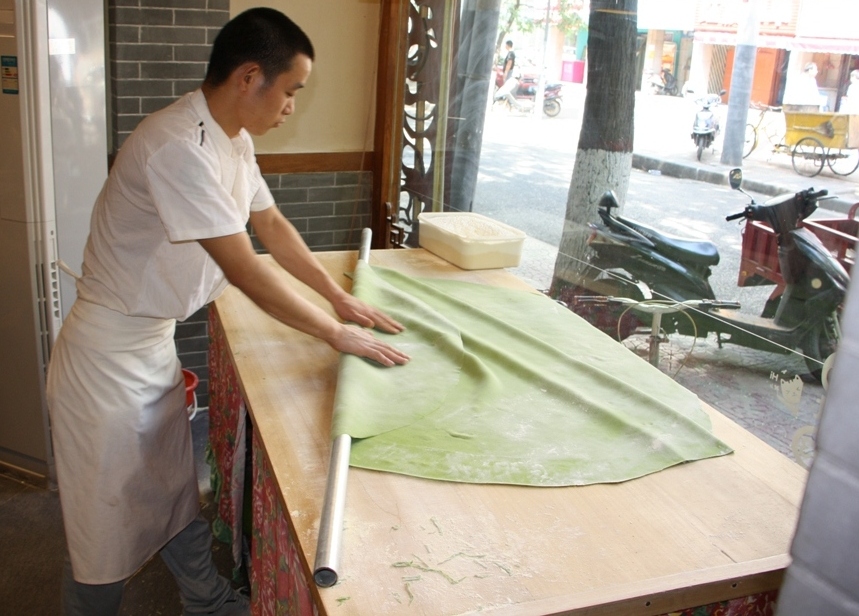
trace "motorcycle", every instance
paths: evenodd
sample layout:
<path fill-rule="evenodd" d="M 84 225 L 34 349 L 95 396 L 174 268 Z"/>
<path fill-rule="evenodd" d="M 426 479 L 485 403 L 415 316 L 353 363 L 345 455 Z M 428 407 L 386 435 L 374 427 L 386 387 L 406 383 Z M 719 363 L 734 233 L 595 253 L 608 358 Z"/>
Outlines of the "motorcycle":
<path fill-rule="evenodd" d="M 680 96 L 680 91 L 676 79 L 669 69 L 664 69 L 658 74 L 654 73 L 649 82 L 653 93 L 659 95 L 663 95 Z"/>
<path fill-rule="evenodd" d="M 528 110 L 535 103 L 539 77 L 533 74 L 526 74 L 519 77 L 512 77 L 505 83 L 503 77 L 503 70 L 499 67 L 495 68 L 495 84 L 496 88 L 492 103 L 501 102 L 506 102 L 518 110 L 523 111 Z M 556 117 L 561 112 L 562 91 L 562 82 L 551 82 L 544 85 L 543 112 L 549 117 Z"/>
<path fill-rule="evenodd" d="M 647 307 L 648 303 L 668 304 L 673 308 L 653 320 L 651 339 L 663 332 L 706 338 L 710 332 L 716 333 L 719 346 L 726 342 L 750 348 L 785 354 L 801 348 L 810 374 L 819 380 L 824 360 L 833 353 L 840 337 L 839 316 L 849 280 L 849 274 L 812 232 L 801 226 L 801 222 L 815 211 L 817 204 L 828 192 L 811 189 L 778 196 L 758 205 L 741 187 L 742 171 L 734 168 L 729 175 L 731 186 L 751 199 L 742 212 L 728 216 L 726 220 L 762 221 L 770 225 L 778 239 L 778 259 L 785 285 L 781 294 L 767 302 L 760 317 L 739 312 L 739 302 L 717 300 L 708 280 L 720 257 L 716 245 L 709 241 L 672 237 L 644 224 L 613 214 L 618 205 L 615 195 L 609 191 L 601 198 L 598 211 L 602 224 L 591 224 L 589 267 L 584 280 L 572 297 L 573 310 L 608 333 L 617 333 L 620 338 L 629 336 L 636 325 L 646 326 L 654 312 Z M 617 319 L 630 310 L 639 322 L 620 328 Z M 632 300 L 632 308 L 620 309 Z M 612 320 L 615 327 L 613 332 L 607 326 Z M 594 301 L 603 306 L 595 311 Z M 594 291 L 603 297 L 593 298 Z"/>
<path fill-rule="evenodd" d="M 711 146 L 720 131 L 719 120 L 714 108 L 719 105 L 721 101 L 721 96 L 726 92 L 723 90 L 718 94 L 710 94 L 698 100 L 700 107 L 695 116 L 691 136 L 693 141 L 697 147 L 697 160 L 701 160 L 703 151 Z"/>

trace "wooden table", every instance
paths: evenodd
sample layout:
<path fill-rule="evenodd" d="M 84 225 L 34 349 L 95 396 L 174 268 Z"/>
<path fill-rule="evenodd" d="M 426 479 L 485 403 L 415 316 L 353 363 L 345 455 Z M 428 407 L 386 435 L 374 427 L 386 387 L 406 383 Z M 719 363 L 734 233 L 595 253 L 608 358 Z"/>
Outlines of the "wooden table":
<path fill-rule="evenodd" d="M 222 528 L 239 528 L 235 496 L 241 494 L 242 425 L 245 404 L 253 425 L 253 478 L 252 596 L 255 614 L 282 613 L 353 615 L 416 614 L 446 615 L 479 612 L 498 614 L 658 615 L 697 607 L 695 614 L 713 614 L 729 600 L 733 614 L 771 614 L 784 569 L 806 477 L 805 470 L 709 407 L 715 434 L 735 449 L 732 455 L 685 464 L 621 484 L 562 488 L 546 488 L 448 483 L 350 468 L 340 578 L 337 586 L 319 590 L 311 580 L 330 449 L 329 431 L 339 356 L 322 342 L 287 328 L 261 312 L 237 290 L 230 287 L 211 309 L 210 426 L 220 479 Z M 461 271 L 424 250 L 373 251 L 370 262 L 418 276 L 443 277 L 528 289 L 525 284 L 503 270 Z M 346 287 L 357 256 L 353 251 L 317 255 L 336 280 Z M 409 404 L 408 385 L 389 393 Z M 324 305 L 309 289 L 291 279 L 305 295 Z"/>

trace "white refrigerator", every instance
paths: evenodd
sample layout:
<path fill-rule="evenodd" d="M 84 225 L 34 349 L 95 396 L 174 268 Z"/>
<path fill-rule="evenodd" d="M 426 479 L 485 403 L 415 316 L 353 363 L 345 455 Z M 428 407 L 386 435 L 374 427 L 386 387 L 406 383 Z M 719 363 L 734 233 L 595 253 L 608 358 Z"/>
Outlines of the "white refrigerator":
<path fill-rule="evenodd" d="M 74 279 L 58 269 L 61 261 L 79 273 L 92 205 L 107 175 L 107 141 L 105 71 L 106 38 L 103 0 L 0 0 L 0 55 L 3 89 L 0 95 L 0 345 L 0 465 L 52 485 L 55 478 L 45 391 L 45 376 L 52 345 L 75 296 Z"/>

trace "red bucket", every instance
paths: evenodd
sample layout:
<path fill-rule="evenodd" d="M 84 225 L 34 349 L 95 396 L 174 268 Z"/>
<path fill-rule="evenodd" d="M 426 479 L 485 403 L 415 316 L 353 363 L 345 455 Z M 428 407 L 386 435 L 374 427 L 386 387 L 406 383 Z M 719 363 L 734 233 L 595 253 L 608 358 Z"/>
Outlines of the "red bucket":
<path fill-rule="evenodd" d="M 195 404 L 194 395 L 195 390 L 199 383 L 199 379 L 196 374 L 186 369 L 182 369 L 184 379 L 186 395 L 186 407 L 190 407 Z"/>

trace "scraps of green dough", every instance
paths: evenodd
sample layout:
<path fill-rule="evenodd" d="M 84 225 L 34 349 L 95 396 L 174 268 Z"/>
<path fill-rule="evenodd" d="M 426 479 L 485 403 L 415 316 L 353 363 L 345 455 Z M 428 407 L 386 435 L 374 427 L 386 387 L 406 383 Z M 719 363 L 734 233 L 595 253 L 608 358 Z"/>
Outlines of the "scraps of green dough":
<path fill-rule="evenodd" d="M 440 480 L 542 486 L 562 486 L 625 481 L 681 463 L 731 453 L 731 449 L 712 435 L 710 421 L 696 396 L 555 301 L 541 294 L 458 281 L 410 277 L 395 271 L 359 263 L 353 283 L 353 295 L 384 310 L 407 328 L 398 335 L 375 333 L 413 357 L 407 365 L 387 368 L 351 355 L 341 355 L 332 435 L 349 434 L 353 437 L 350 462 L 353 466 Z"/>

